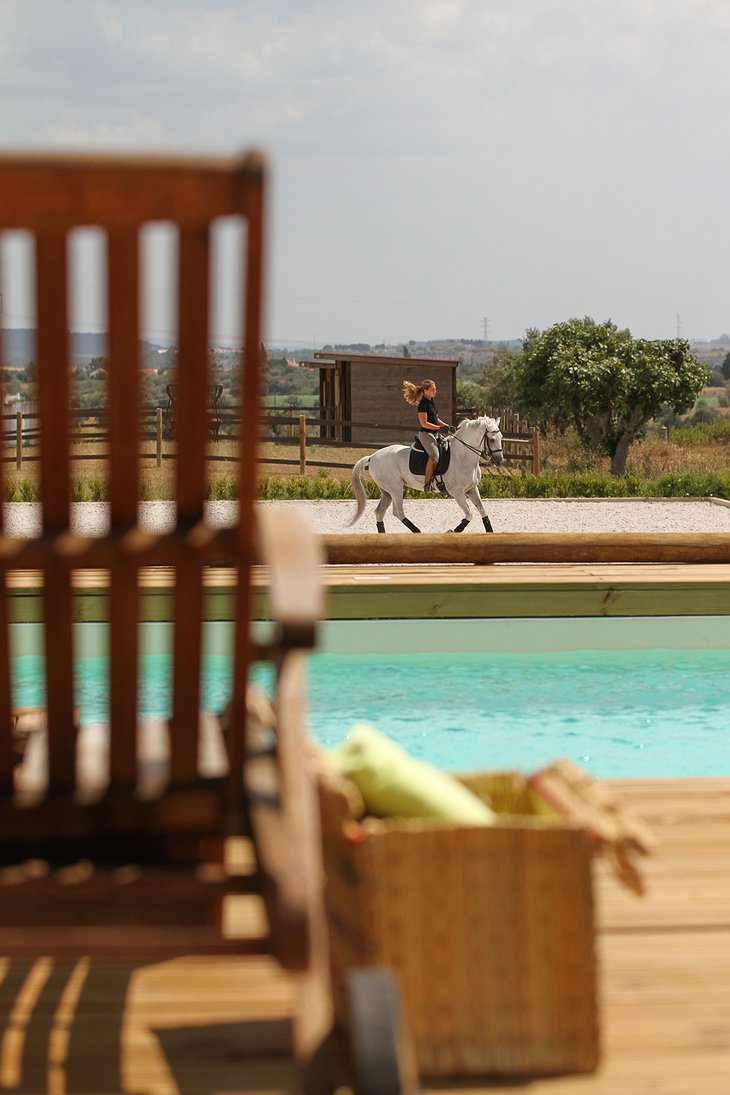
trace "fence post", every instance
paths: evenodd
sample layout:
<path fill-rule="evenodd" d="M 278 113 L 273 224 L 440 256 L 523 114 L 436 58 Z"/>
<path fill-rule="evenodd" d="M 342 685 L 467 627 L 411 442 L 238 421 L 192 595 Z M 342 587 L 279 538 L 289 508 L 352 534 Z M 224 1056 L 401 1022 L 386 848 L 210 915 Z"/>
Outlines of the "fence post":
<path fill-rule="evenodd" d="M 16 414 L 16 468 L 20 470 L 22 466 L 23 448 L 23 413 L 19 411 Z"/>
<path fill-rule="evenodd" d="M 532 447 L 532 468 L 533 474 L 538 475 L 540 474 L 540 449 L 539 432 L 537 428 L 533 426 Z"/>
<path fill-rule="evenodd" d="M 306 418 L 304 414 L 299 414 L 299 432 L 300 454 L 300 474 L 304 476 L 306 469 L 306 444 L 307 440 L 306 429 Z"/>
<path fill-rule="evenodd" d="M 162 408 L 157 406 L 156 411 L 156 466 L 159 468 L 162 464 Z"/>

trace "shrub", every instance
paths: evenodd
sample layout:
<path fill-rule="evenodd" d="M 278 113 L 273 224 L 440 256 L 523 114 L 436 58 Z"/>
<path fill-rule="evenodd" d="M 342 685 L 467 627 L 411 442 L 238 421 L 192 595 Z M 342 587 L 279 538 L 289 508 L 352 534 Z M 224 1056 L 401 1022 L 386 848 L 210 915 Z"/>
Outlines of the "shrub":
<path fill-rule="evenodd" d="M 87 480 L 88 495 L 91 501 L 97 502 L 106 501 L 108 497 L 107 481 L 97 477 Z"/>
<path fill-rule="evenodd" d="M 674 427 L 671 432 L 672 443 L 683 448 L 709 445 L 718 441 L 730 444 L 730 420 L 722 416 L 710 422 L 694 422 L 690 425 L 682 425 Z"/>
<path fill-rule="evenodd" d="M 675 472 L 646 483 L 644 493 L 651 496 L 664 497 L 719 497 L 730 500 L 730 472 L 690 472 L 682 473 Z"/>
<path fill-rule="evenodd" d="M 238 484 L 236 479 L 232 476 L 228 475 L 224 475 L 209 484 L 208 492 L 208 496 L 218 501 L 231 501 L 238 499 Z"/>
<path fill-rule="evenodd" d="M 36 483 L 29 479 L 24 478 L 17 484 L 19 497 L 18 500 L 22 502 L 35 502 L 39 500 L 39 493 Z"/>

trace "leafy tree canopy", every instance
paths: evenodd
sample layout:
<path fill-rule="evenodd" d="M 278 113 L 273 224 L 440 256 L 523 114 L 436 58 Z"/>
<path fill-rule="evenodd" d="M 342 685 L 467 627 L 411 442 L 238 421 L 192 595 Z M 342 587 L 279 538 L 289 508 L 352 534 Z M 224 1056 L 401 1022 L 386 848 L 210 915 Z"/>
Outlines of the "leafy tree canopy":
<path fill-rule="evenodd" d="M 487 361 L 482 366 L 481 383 L 485 391 L 488 405 L 495 407 L 514 407 L 516 397 L 515 384 L 518 364 L 521 358 L 520 353 L 507 346 L 502 346 L 497 348 Z"/>
<path fill-rule="evenodd" d="M 699 392 L 707 382 L 709 372 L 689 350 L 689 343 L 682 339 L 654 340 L 636 339 L 609 320 L 599 324 L 589 317 L 558 323 L 545 331 L 529 330 L 523 344 L 523 352 L 516 369 L 516 402 L 520 410 L 536 422 L 549 422 L 561 429 L 573 425 L 587 445 L 610 456 L 612 474 L 624 474 L 629 445 L 644 434 L 646 424 L 668 406 L 681 415 L 692 407 Z"/>

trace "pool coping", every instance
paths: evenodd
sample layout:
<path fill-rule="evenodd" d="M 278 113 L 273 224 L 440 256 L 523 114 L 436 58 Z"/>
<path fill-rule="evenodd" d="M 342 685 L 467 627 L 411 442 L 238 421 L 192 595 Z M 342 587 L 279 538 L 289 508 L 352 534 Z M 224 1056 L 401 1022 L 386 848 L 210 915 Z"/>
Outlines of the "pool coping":
<path fill-rule="evenodd" d="M 325 598 L 324 619 L 402 619 L 636 616 L 730 616 L 730 563 L 685 564 L 679 563 L 635 564 L 494 564 L 486 565 L 448 564 L 323 566 L 322 575 Z M 139 571 L 140 620 L 161 621 L 172 619 L 173 569 L 153 566 Z M 75 620 L 92 622 L 108 620 L 108 573 L 102 570 L 80 570 L 73 573 Z M 11 622 L 40 622 L 43 616 L 41 575 L 34 571 L 9 571 L 7 575 Z M 212 567 L 205 570 L 204 618 L 208 620 L 233 620 L 236 578 L 234 569 Z M 260 566 L 252 570 L 252 620 L 269 620 L 268 569 Z"/>

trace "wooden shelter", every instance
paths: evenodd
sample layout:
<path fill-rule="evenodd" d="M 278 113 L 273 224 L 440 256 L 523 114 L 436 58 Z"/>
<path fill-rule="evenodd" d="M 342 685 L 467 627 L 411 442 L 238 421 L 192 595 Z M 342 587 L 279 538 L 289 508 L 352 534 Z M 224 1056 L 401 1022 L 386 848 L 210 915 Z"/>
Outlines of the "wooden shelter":
<path fill-rule="evenodd" d="M 416 412 L 402 397 L 402 383 L 407 378 L 419 384 L 424 378 L 433 379 L 438 386 L 437 404 L 440 415 L 445 421 L 454 422 L 456 415 L 456 371 L 459 360 L 321 351 L 315 353 L 314 358 L 301 364 L 319 370 L 320 411 L 322 419 L 321 436 L 337 441 L 377 445 L 393 442 L 406 442 L 416 431 L 418 424 Z"/>

